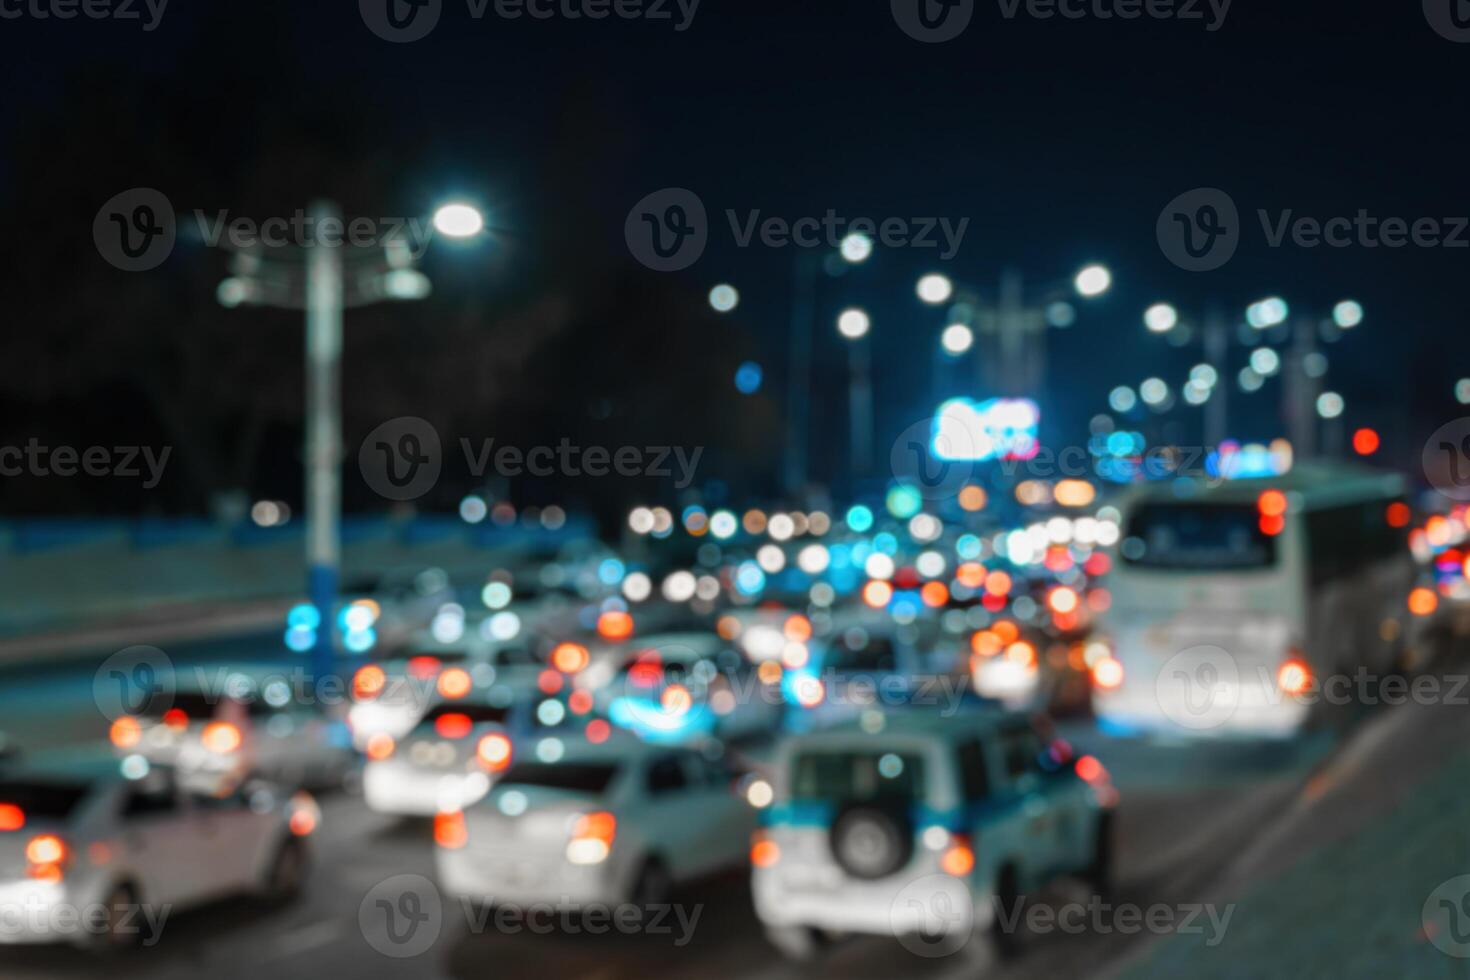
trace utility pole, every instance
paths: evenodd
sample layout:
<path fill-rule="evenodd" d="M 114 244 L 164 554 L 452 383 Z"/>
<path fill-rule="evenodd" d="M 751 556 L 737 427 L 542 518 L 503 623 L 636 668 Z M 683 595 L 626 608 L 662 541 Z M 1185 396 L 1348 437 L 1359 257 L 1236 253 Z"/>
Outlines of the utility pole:
<path fill-rule="evenodd" d="M 1318 380 L 1310 376 L 1306 367 L 1307 359 L 1316 349 L 1316 320 L 1307 316 L 1299 316 L 1294 323 L 1293 345 L 1287 360 L 1284 390 L 1285 408 L 1294 457 L 1303 460 L 1313 459 L 1318 455 L 1316 413 L 1316 403 L 1320 386 Z"/>
<path fill-rule="evenodd" d="M 807 483 L 807 448 L 811 369 L 813 316 L 815 297 L 818 253 L 807 249 L 796 249 L 793 265 L 793 290 L 790 314 L 790 374 L 788 381 L 787 443 L 784 464 L 784 483 L 787 496 L 793 503 L 797 502 Z"/>
<path fill-rule="evenodd" d="M 334 618 L 340 576 L 341 434 L 340 365 L 343 342 L 344 283 L 340 236 L 320 233 L 324 222 L 335 222 L 340 228 L 342 216 L 336 204 L 318 200 L 309 209 L 318 235 L 307 251 L 305 292 L 306 318 L 306 442 L 305 449 L 308 594 L 321 619 L 312 651 L 312 668 L 316 677 L 328 676 L 333 670 L 335 625 Z"/>
<path fill-rule="evenodd" d="M 1204 417 L 1204 443 L 1206 449 L 1217 449 L 1228 435 L 1228 401 L 1229 381 L 1227 377 L 1229 339 L 1227 323 L 1220 310 L 1211 308 L 1206 314 L 1203 339 L 1205 360 L 1216 372 L 1216 382 L 1205 404 Z"/>

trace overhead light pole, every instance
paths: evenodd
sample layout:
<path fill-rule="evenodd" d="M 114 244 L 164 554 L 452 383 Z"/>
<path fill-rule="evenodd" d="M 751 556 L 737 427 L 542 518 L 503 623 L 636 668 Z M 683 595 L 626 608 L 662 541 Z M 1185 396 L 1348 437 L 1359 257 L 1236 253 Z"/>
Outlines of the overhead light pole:
<path fill-rule="evenodd" d="M 428 278 L 414 266 L 416 256 L 403 238 L 389 237 L 373 247 L 352 246 L 371 253 L 364 262 L 354 262 L 349 275 L 344 249 L 342 211 L 334 201 L 318 200 L 308 208 L 314 240 L 279 247 L 280 256 L 256 248 L 237 251 L 231 260 L 231 274 L 216 290 L 223 306 L 253 305 L 305 310 L 305 481 L 307 594 L 319 620 L 311 653 L 311 671 L 318 677 L 331 675 L 335 668 L 335 618 L 340 578 L 341 463 L 343 456 L 340 372 L 345 308 L 389 300 L 425 299 L 432 290 Z M 440 206 L 433 215 L 434 230 L 448 237 L 468 239 L 484 233 L 484 215 L 471 205 L 456 202 Z"/>

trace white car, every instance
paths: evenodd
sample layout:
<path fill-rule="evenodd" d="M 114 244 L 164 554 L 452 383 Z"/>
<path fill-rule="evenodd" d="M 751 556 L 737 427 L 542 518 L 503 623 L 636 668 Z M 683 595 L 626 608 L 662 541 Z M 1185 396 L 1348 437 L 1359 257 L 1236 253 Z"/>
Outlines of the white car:
<path fill-rule="evenodd" d="M 347 716 L 354 746 L 364 752 L 373 736 L 383 734 L 397 741 L 419 723 L 430 706 L 440 700 L 462 698 L 503 681 L 517 682 L 533 676 L 545 666 L 543 651 L 551 644 L 528 622 L 533 610 L 514 607 L 500 612 L 518 617 L 513 625 L 498 626 L 499 633 L 472 625 L 452 639 L 435 638 L 429 630 L 418 632 L 403 655 L 362 666 L 353 673 L 350 688 L 351 704 Z M 481 625 L 494 622 L 494 616 L 486 618 Z"/>
<path fill-rule="evenodd" d="M 357 765 L 344 724 L 314 707 L 294 700 L 285 681 L 267 680 L 263 690 L 255 690 L 244 674 L 235 676 L 228 694 L 196 689 L 160 693 L 138 713 L 121 716 L 111 726 L 109 736 L 119 758 L 139 753 L 152 764 L 176 767 L 181 781 L 191 788 L 210 793 L 227 789 L 256 774 L 290 787 L 323 787 L 339 785 Z"/>
<path fill-rule="evenodd" d="M 949 952 L 986 949 L 978 940 L 990 930 L 1001 949 L 1017 938 L 999 928 L 993 898 L 1010 911 L 1023 896 L 1054 877 L 1081 874 L 1101 893 L 1109 887 L 1111 811 L 1117 796 L 1102 765 L 1089 755 L 1075 760 L 1064 742 L 1047 742 L 1028 716 L 991 709 L 971 709 L 949 718 L 937 711 L 902 710 L 883 716 L 882 723 L 846 726 L 792 738 L 782 745 L 775 766 L 774 797 L 751 849 L 754 905 L 772 943 L 792 959 L 810 959 L 833 933 L 884 934 Z"/>
<path fill-rule="evenodd" d="M 459 809 L 480 799 L 517 757 L 534 752 L 535 740 L 558 732 L 571 732 L 575 719 L 560 697 L 543 695 L 533 683 L 497 684 L 487 692 L 461 700 L 441 702 L 429 710 L 416 726 L 398 740 L 380 733 L 368 743 L 363 779 L 364 798 L 369 808 L 377 812 L 406 816 L 429 816 L 441 811 Z"/>
<path fill-rule="evenodd" d="M 523 905 L 538 902 L 564 902 L 576 905 L 631 903 L 647 906 L 665 901 L 673 885 L 742 864 L 756 812 L 739 795 L 734 774 L 694 750 L 650 745 L 623 733 L 602 742 L 567 741 L 563 757 L 554 762 L 517 760 L 485 798 L 473 806 L 436 817 L 436 861 L 439 883 L 451 895 L 475 902 Z"/>
<path fill-rule="evenodd" d="M 715 632 L 679 632 L 658 634 L 619 647 L 599 657 L 573 681 L 578 688 L 592 691 L 597 708 L 613 723 L 649 741 L 680 744 L 708 737 L 742 741 L 778 732 L 785 709 L 779 690 L 760 681 L 755 667 Z"/>
<path fill-rule="evenodd" d="M 0 925 L 0 944 L 67 942 L 82 946 L 116 948 L 155 943 L 167 917 L 178 909 L 238 893 L 252 893 L 280 902 L 293 896 L 301 887 L 309 860 L 306 839 L 321 817 L 315 803 L 301 793 L 294 797 L 258 780 L 219 798 L 185 791 L 167 767 L 154 767 L 138 754 L 119 761 L 105 753 L 55 755 L 0 765 L 0 907 L 9 911 Z"/>

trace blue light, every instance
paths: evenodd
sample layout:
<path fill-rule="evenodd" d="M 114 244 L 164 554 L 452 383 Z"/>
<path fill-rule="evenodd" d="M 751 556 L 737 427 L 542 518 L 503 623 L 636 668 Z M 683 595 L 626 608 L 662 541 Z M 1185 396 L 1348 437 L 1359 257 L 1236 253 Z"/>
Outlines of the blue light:
<path fill-rule="evenodd" d="M 763 371 L 759 364 L 752 361 L 746 361 L 739 366 L 735 375 L 735 386 L 742 394 L 752 395 L 759 391 L 763 380 Z"/>
<path fill-rule="evenodd" d="M 344 644 L 351 653 L 363 653 L 369 650 L 375 645 L 376 639 L 375 631 L 371 628 L 347 633 L 344 637 Z"/>
<path fill-rule="evenodd" d="M 982 544 L 980 538 L 972 534 L 965 534 L 959 538 L 956 544 L 956 551 L 960 558 L 967 560 L 975 560 L 979 558 L 982 552 Z"/>
<path fill-rule="evenodd" d="M 896 555 L 898 550 L 898 541 L 895 535 L 888 532 L 882 532 L 874 537 L 873 542 L 873 548 L 876 552 L 890 556 Z"/>
<path fill-rule="evenodd" d="M 756 595 L 764 589 L 766 579 L 765 574 L 756 563 L 747 561 L 741 564 L 736 573 L 735 582 L 737 589 L 745 595 Z"/>
<path fill-rule="evenodd" d="M 626 571 L 625 565 L 619 559 L 609 558 L 602 561 L 598 568 L 598 578 L 603 584 L 611 586 L 616 585 L 624 578 Z"/>
<path fill-rule="evenodd" d="M 319 628 L 321 621 L 320 614 L 314 605 L 303 603 L 292 607 L 287 616 L 287 623 L 289 627 L 315 631 Z"/>
<path fill-rule="evenodd" d="M 922 496 L 915 487 L 904 484 L 897 484 L 888 491 L 886 498 L 886 507 L 892 515 L 902 520 L 908 519 L 918 513 L 922 506 L 923 500 Z"/>
<path fill-rule="evenodd" d="M 312 649 L 316 643 L 317 635 L 316 630 L 302 626 L 292 626 L 285 631 L 284 639 L 287 647 L 295 653 L 304 653 Z"/>
<path fill-rule="evenodd" d="M 868 507 L 861 505 L 854 505 L 847 513 L 845 520 L 850 529 L 859 533 L 863 533 L 869 530 L 873 525 L 874 519 L 872 511 Z"/>

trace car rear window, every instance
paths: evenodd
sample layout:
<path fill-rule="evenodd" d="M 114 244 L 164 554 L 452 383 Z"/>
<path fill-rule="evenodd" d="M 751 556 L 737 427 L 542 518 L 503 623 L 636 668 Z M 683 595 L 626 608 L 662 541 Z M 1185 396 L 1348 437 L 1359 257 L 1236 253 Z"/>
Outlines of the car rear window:
<path fill-rule="evenodd" d="M 508 717 L 510 709 L 504 706 L 496 706 L 481 704 L 450 703 L 437 706 L 428 712 L 421 724 L 432 724 L 447 715 L 465 715 L 472 724 L 491 723 L 503 724 Z"/>
<path fill-rule="evenodd" d="M 527 763 L 512 765 L 502 778 L 501 785 L 522 785 L 597 794 L 603 793 L 612 781 L 619 768 L 617 764 L 552 764 Z"/>
<path fill-rule="evenodd" d="M 16 805 L 28 819 L 62 820 L 66 818 L 87 793 L 89 786 L 84 782 L 0 781 L 0 804 Z"/>
<path fill-rule="evenodd" d="M 1154 503 L 1141 506 L 1130 518 L 1125 539 L 1120 549 L 1125 562 L 1135 566 L 1190 570 L 1244 569 L 1269 567 L 1275 563 L 1275 539 L 1261 531 L 1259 513 L 1250 505 L 1209 505 L 1190 503 Z"/>
<path fill-rule="evenodd" d="M 876 750 L 857 751 L 810 751 L 795 757 L 792 774 L 792 799 L 851 802 L 886 799 L 917 799 L 924 795 L 924 768 L 922 758 L 916 754 Z"/>
<path fill-rule="evenodd" d="M 174 709 L 181 710 L 189 720 L 205 720 L 213 718 L 218 710 L 219 700 L 201 692 L 180 692 L 170 696 L 163 692 L 150 700 L 141 713 L 144 717 L 162 717 L 165 712 Z"/>

